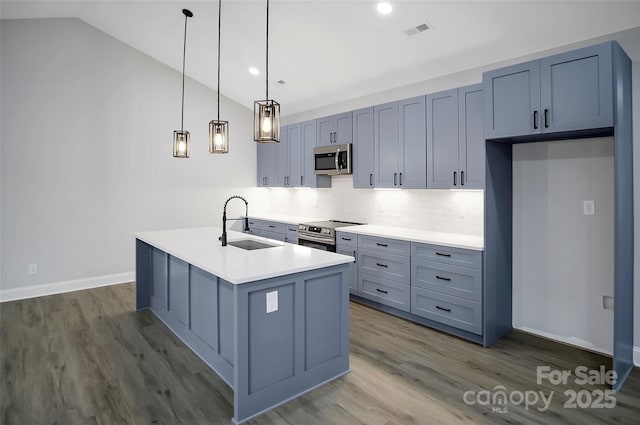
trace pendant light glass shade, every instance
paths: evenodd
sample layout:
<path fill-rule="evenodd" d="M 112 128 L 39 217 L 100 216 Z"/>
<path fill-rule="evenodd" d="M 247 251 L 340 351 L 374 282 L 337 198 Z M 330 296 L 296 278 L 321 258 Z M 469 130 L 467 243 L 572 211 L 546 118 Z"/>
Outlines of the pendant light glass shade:
<path fill-rule="evenodd" d="M 268 48 L 269 44 L 269 0 L 267 0 L 266 27 L 266 91 L 265 100 L 254 101 L 254 141 L 261 143 L 279 143 L 280 135 L 280 104 L 268 97 L 268 75 L 269 71 L 268 64 L 269 52 Z"/>
<path fill-rule="evenodd" d="M 229 122 L 220 120 L 220 57 L 221 35 L 221 0 L 219 0 L 218 21 L 218 33 L 217 78 L 217 119 L 209 122 L 209 153 L 214 154 L 225 154 L 229 152 Z"/>
<path fill-rule="evenodd" d="M 262 143 L 275 143 L 279 142 L 280 137 L 280 104 L 273 100 L 254 101 L 254 141 Z"/>
<path fill-rule="evenodd" d="M 209 153 L 228 153 L 229 147 L 228 121 L 211 120 L 209 124 Z"/>
<path fill-rule="evenodd" d="M 189 147 L 190 141 L 189 132 L 184 130 L 184 92 L 185 70 L 186 46 L 187 23 L 187 19 L 193 16 L 193 13 L 187 9 L 182 9 L 182 13 L 184 14 L 185 18 L 184 36 L 183 55 L 182 86 L 181 126 L 181 130 L 174 130 L 173 143 L 173 157 L 180 158 L 189 158 Z"/>
<path fill-rule="evenodd" d="M 173 147 L 173 156 L 177 158 L 189 158 L 189 147 L 190 135 L 188 131 L 180 130 L 174 130 Z"/>

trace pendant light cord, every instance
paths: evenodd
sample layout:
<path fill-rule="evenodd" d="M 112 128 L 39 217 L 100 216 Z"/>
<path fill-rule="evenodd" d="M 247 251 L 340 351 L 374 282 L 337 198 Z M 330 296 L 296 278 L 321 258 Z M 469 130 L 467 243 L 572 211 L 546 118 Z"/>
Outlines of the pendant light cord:
<path fill-rule="evenodd" d="M 184 37 L 183 54 L 183 58 L 182 81 L 182 94 L 181 127 L 181 131 L 183 131 L 184 111 L 184 98 L 185 76 L 185 69 L 186 47 L 187 25 L 187 21 L 188 17 L 185 13 L 185 22 Z"/>
<path fill-rule="evenodd" d="M 217 78 L 217 111 L 218 109 L 217 116 L 217 120 L 220 121 L 220 58 L 221 36 L 221 0 L 219 0 L 219 8 L 218 12 L 219 12 L 218 44 L 218 52 L 217 63 L 218 67 L 217 72 L 218 73 Z"/>
<path fill-rule="evenodd" d="M 267 10 L 266 31 L 266 100 L 270 99 L 269 98 L 268 93 L 268 81 L 269 69 L 268 64 L 269 56 L 268 51 L 269 53 L 269 0 L 267 0 Z"/>

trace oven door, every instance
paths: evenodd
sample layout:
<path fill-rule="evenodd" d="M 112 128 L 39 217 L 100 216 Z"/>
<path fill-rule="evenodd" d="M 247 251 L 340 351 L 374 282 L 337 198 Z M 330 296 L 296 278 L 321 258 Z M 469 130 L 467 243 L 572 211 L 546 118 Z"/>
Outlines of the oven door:
<path fill-rule="evenodd" d="M 331 252 L 336 252 L 336 246 L 334 241 L 328 240 L 324 238 L 320 238 L 308 235 L 304 235 L 299 233 L 298 238 L 298 243 L 299 245 Z"/>

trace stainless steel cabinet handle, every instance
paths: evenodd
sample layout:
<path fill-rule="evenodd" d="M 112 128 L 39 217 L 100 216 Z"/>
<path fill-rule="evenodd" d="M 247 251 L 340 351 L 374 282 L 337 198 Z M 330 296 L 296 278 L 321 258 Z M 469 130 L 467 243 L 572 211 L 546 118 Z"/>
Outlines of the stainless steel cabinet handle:
<path fill-rule="evenodd" d="M 397 173 L 394 173 L 394 186 L 397 185 Z"/>
<path fill-rule="evenodd" d="M 305 176 L 301 176 L 300 179 L 300 185 L 302 186 L 304 185 L 303 181 L 303 177 Z"/>
<path fill-rule="evenodd" d="M 464 184 L 464 171 L 461 171 L 460 174 L 461 174 L 460 179 L 460 183 L 462 187 Z"/>
<path fill-rule="evenodd" d="M 369 177 L 370 182 L 370 186 L 373 186 L 373 182 L 372 179 L 373 175 L 371 172 Z"/>
<path fill-rule="evenodd" d="M 453 185 L 456 186 L 457 186 L 457 172 L 454 171 L 453 174 Z"/>
<path fill-rule="evenodd" d="M 538 130 L 538 111 L 536 110 L 534 110 L 533 115 L 533 125 L 534 129 Z"/>
<path fill-rule="evenodd" d="M 399 173 L 399 185 L 402 186 L 402 179 L 403 173 Z"/>

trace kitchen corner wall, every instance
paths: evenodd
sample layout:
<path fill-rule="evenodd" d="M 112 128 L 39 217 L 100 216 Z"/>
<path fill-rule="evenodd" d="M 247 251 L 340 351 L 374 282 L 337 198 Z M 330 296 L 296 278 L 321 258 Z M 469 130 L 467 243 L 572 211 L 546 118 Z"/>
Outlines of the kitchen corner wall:
<path fill-rule="evenodd" d="M 394 226 L 483 236 L 483 191 L 417 190 L 387 190 L 353 189 L 351 176 L 332 177 L 332 188 L 322 189 L 261 189 L 270 194 L 271 212 L 276 213 Z"/>
<path fill-rule="evenodd" d="M 221 106 L 224 118 L 230 121 L 231 147 L 228 155 L 209 155 L 208 150 L 208 124 L 216 111 L 216 92 L 187 78 L 185 100 L 185 128 L 191 132 L 191 159 L 172 158 L 172 132 L 180 127 L 181 74 L 77 19 L 0 20 L 1 40 L 1 264 L 0 299 L 37 295 L 133 279 L 135 252 L 132 232 L 168 228 L 220 225 L 223 203 L 229 195 L 259 193 L 255 186 L 256 147 L 251 140 L 252 111 L 223 97 Z M 28 275 L 28 264 L 38 264 L 38 274 Z M 232 214 L 245 213 L 239 205 L 230 205 Z"/>

